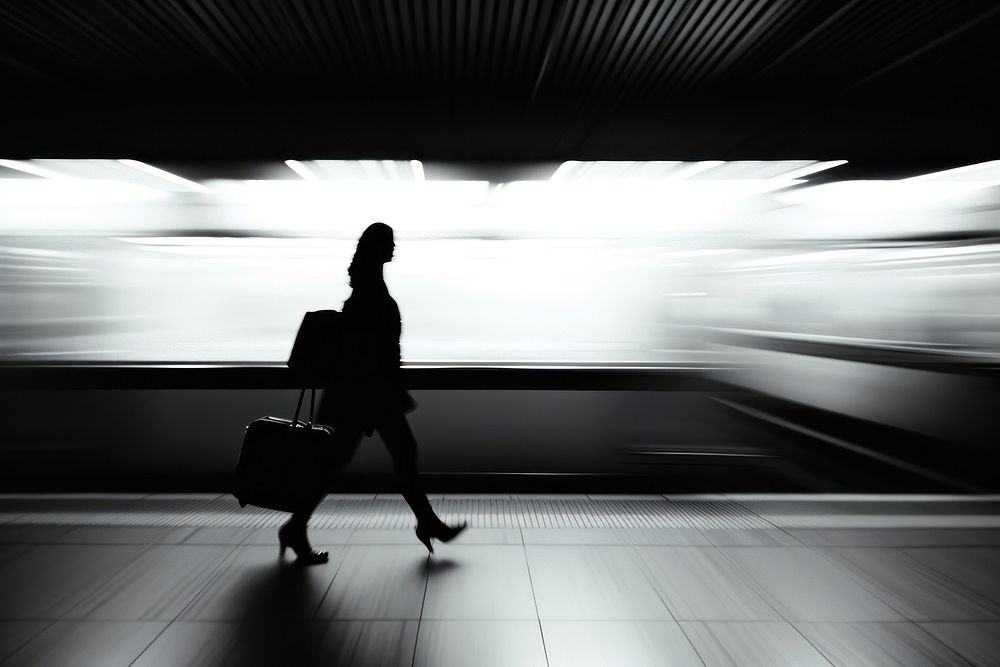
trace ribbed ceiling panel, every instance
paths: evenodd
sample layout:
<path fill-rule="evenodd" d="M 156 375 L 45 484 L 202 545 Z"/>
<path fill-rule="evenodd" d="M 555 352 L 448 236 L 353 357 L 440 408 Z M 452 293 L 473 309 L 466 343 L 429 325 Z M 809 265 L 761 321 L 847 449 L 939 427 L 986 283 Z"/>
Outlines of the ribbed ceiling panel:
<path fill-rule="evenodd" d="M 991 93 L 1000 77 L 1000 2 L 993 0 L 402 0 L 8 0 L 0 3 L 0 154 L 11 158 L 165 156 L 183 160 L 212 154 L 219 159 L 313 157 L 525 160 L 839 158 L 905 156 L 910 162 L 951 164 L 995 158 L 999 140 L 989 130 L 997 110 Z"/>
<path fill-rule="evenodd" d="M 761 0 L 445 0 L 287 0 L 281 3 L 261 0 L 38 0 L 28 3 L 0 3 L 1 71 L 10 80 L 60 81 L 69 88 L 129 86 L 172 93 L 181 88 L 210 92 L 217 87 L 301 86 L 305 93 L 337 96 L 362 92 L 381 94 L 444 91 L 451 93 L 639 99 L 691 95 L 754 87 L 762 91 L 776 91 L 793 81 L 800 92 L 846 89 L 882 71 L 921 61 L 913 56 L 931 42 L 954 39 L 981 21 L 996 21 L 997 5 L 973 0 L 943 0 L 915 3 L 908 0 L 851 1 Z"/>

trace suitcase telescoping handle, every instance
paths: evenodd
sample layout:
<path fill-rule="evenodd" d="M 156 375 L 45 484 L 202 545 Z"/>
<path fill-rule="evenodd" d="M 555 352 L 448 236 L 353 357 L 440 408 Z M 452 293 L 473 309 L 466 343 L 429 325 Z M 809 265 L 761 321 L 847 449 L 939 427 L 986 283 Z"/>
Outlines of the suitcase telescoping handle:
<path fill-rule="evenodd" d="M 290 425 L 294 429 L 299 422 L 299 415 L 306 388 L 301 389 L 293 419 Z M 309 422 L 304 424 L 307 426 L 312 424 L 314 416 L 315 388 L 310 388 L 310 415 Z"/>

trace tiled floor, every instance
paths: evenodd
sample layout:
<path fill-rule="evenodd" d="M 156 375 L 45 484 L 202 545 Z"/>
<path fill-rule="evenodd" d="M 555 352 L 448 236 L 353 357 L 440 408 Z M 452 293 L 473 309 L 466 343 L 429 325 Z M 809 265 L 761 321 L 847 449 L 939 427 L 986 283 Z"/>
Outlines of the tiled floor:
<path fill-rule="evenodd" d="M 467 520 L 471 527 L 453 544 L 439 546 L 430 558 L 412 534 L 413 519 L 400 497 L 365 495 L 328 497 L 313 520 L 312 541 L 330 551 L 330 563 L 304 569 L 278 559 L 275 527 L 285 519 L 283 514 L 239 506 L 222 495 L 169 495 L 0 496 L 0 662 L 15 665 L 303 665 L 995 665 L 1000 654 L 1000 498 L 912 496 L 505 496 L 433 496 L 432 501 L 447 521 Z"/>

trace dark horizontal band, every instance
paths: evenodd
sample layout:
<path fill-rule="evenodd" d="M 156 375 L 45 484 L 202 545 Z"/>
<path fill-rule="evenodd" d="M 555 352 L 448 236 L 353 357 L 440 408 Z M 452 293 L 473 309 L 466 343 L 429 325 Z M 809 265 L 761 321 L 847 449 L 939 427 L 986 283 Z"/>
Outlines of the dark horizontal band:
<path fill-rule="evenodd" d="M 718 379 L 728 373 L 740 373 L 740 367 L 712 366 L 639 366 L 537 367 L 407 366 L 402 369 L 404 387 L 415 390 L 623 390 L 648 391 L 705 391 L 731 389 L 730 385 Z M 299 378 L 282 364 L 156 364 L 152 363 L 118 364 L 0 364 L 0 387 L 7 389 L 293 389 L 302 387 Z"/>

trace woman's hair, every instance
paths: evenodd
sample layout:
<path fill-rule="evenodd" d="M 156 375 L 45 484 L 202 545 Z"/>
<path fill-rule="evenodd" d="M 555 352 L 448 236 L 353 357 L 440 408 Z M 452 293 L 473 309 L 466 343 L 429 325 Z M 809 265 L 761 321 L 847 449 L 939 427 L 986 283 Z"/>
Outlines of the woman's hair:
<path fill-rule="evenodd" d="M 379 278 L 381 265 L 385 262 L 386 246 L 391 246 L 393 239 L 393 229 L 380 221 L 368 226 L 359 238 L 353 258 L 348 270 L 350 286 L 357 287 L 372 279 Z"/>

